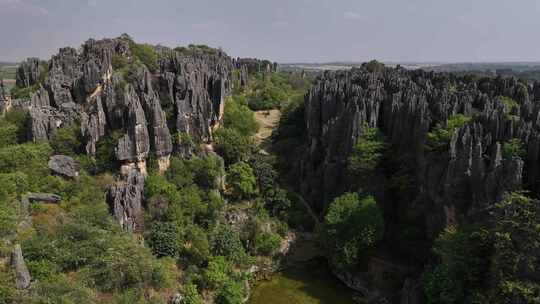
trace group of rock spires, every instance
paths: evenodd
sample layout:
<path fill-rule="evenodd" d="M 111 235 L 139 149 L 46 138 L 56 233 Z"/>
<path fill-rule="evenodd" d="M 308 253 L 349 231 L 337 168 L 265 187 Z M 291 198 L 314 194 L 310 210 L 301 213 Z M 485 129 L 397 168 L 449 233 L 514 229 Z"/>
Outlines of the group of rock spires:
<path fill-rule="evenodd" d="M 212 130 L 218 125 L 223 113 L 225 101 L 233 86 L 233 77 L 237 77 L 247 83 L 248 73 L 257 69 L 273 69 L 277 67 L 269 62 L 249 59 L 232 59 L 221 50 L 215 50 L 210 53 L 185 53 L 162 46 L 152 47 L 157 55 L 157 67 L 149 67 L 134 60 L 133 40 L 127 34 L 114 39 L 88 40 L 79 50 L 69 47 L 63 48 L 46 63 L 33 57 L 21 63 L 17 71 L 16 84 L 18 88 L 37 87 L 28 100 L 16 100 L 12 104 L 29 109 L 30 116 L 30 136 L 35 141 L 49 140 L 57 129 L 79 122 L 87 155 L 95 155 L 97 141 L 114 132 L 122 134 L 116 143 L 116 157 L 121 166 L 121 179 L 106 194 L 111 211 L 126 230 L 136 230 L 136 218 L 141 210 L 147 159 L 151 153 L 156 156 L 160 172 L 168 168 L 170 155 L 173 151 L 182 149 L 181 133 L 206 143 L 212 142 Z M 114 68 L 113 60 L 120 57 L 132 62 L 128 71 Z M 162 108 L 167 105 L 167 114 Z"/>
<path fill-rule="evenodd" d="M 502 199 L 505 192 L 523 188 L 534 192 L 540 185 L 540 83 L 526 83 L 513 78 L 487 78 L 459 77 L 451 74 L 427 72 L 421 70 L 409 71 L 399 67 L 370 70 L 365 66 L 350 71 L 328 72 L 321 76 L 306 97 L 306 124 L 308 135 L 306 152 L 301 164 L 302 188 L 303 195 L 319 210 L 324 210 L 330 200 L 345 189 L 348 183 L 346 171 L 348 158 L 365 126 L 380 128 L 393 148 L 391 157 L 404 159 L 408 156 L 415 186 L 415 196 L 408 201 L 396 203 L 393 212 L 399 216 L 413 210 L 422 217 L 418 224 L 425 230 L 427 239 L 433 239 L 445 226 L 474 221 L 489 211 L 494 204 Z M 426 148 L 427 133 L 438 123 L 444 123 L 455 114 L 462 114 L 471 118 L 470 122 L 455 130 L 447 149 L 443 151 L 433 151 Z M 503 145 L 513 139 L 521 141 L 526 155 L 503 157 L 502 150 Z M 502 96 L 511 98 L 518 102 L 510 105 Z"/>

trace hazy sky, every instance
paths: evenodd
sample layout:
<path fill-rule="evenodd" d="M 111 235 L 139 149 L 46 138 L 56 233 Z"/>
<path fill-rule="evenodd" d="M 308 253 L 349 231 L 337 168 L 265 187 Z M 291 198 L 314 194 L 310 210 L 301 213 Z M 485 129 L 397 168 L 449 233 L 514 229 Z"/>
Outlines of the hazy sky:
<path fill-rule="evenodd" d="M 540 0 L 192 0 L 0 0 L 0 60 L 18 60 L 31 56 L 46 58 L 63 46 L 78 46 L 88 38 L 115 37 L 125 32 L 130 34 L 135 40 L 171 46 L 201 43 L 223 48 L 232 56 L 266 58 L 280 62 L 311 61 L 362 61 L 373 59 L 388 61 L 540 61 Z"/>

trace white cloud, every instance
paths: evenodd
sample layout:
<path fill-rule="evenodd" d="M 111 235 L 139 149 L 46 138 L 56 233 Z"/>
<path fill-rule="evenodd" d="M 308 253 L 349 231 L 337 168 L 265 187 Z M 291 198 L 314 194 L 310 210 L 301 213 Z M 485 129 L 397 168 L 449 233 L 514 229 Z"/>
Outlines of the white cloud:
<path fill-rule="evenodd" d="M 344 13 L 343 18 L 349 20 L 358 20 L 362 19 L 362 17 L 359 13 L 351 11 L 348 11 Z"/>

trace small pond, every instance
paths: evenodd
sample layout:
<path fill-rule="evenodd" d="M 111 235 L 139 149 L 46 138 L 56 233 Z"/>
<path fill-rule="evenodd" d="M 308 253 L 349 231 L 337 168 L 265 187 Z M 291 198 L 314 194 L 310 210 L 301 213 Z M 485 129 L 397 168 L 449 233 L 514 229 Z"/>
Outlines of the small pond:
<path fill-rule="evenodd" d="M 301 263 L 294 267 L 273 275 L 270 280 L 264 280 L 257 283 L 251 290 L 251 297 L 247 304 L 351 304 L 358 303 L 353 300 L 354 292 L 349 289 L 332 275 L 324 259 L 316 259 L 311 261 Z"/>

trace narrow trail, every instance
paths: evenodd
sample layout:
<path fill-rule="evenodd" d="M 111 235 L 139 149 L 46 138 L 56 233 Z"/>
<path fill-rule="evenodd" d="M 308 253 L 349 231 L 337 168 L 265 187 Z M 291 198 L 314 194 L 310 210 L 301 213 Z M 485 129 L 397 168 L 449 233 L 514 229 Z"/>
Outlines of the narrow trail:
<path fill-rule="evenodd" d="M 254 114 L 256 120 L 259 125 L 259 128 L 257 132 L 253 137 L 255 141 L 256 145 L 260 147 L 260 153 L 267 155 L 270 155 L 271 147 L 271 143 L 270 138 L 275 128 L 278 127 L 281 116 L 280 110 L 274 109 L 272 110 L 255 111 Z M 309 204 L 299 194 L 300 201 L 305 207 L 308 213 L 313 219 L 317 227 L 320 225 L 320 220 Z"/>

